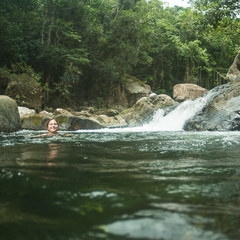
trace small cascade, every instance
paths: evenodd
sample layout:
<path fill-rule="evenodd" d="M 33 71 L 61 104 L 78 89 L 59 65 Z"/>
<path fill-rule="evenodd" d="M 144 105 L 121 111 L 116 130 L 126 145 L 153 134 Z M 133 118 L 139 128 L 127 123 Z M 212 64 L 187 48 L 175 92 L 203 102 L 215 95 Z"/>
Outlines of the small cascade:
<path fill-rule="evenodd" d="M 203 96 L 198 98 L 195 100 L 188 100 L 183 102 L 177 106 L 174 110 L 167 114 L 165 114 L 164 110 L 160 109 L 156 112 L 152 119 L 150 123 L 143 125 L 142 127 L 144 131 L 182 131 L 184 126 L 186 122 L 194 116 L 208 104 L 214 98 L 219 94 L 219 91 L 216 91 L 216 89 L 213 89 Z"/>
<path fill-rule="evenodd" d="M 144 129 L 152 131 L 179 131 L 183 130 L 183 129 L 185 122 L 191 118 L 198 112 L 206 105 L 207 101 L 205 98 L 200 98 L 194 101 L 189 100 L 182 103 L 172 111 L 166 115 L 164 115 L 164 111 L 160 108 L 155 114 L 151 122 L 142 126 Z"/>
<path fill-rule="evenodd" d="M 175 109 L 170 112 L 166 114 L 163 109 L 159 109 L 154 115 L 150 122 L 139 127 L 115 128 L 94 130 L 97 132 L 135 132 L 158 131 L 183 131 L 183 128 L 186 122 L 193 117 L 200 111 L 217 96 L 226 90 L 228 87 L 227 85 L 223 85 L 213 89 L 209 91 L 201 97 L 194 100 L 189 100 L 185 101 L 178 105 Z M 78 130 L 79 132 L 83 130 Z"/>

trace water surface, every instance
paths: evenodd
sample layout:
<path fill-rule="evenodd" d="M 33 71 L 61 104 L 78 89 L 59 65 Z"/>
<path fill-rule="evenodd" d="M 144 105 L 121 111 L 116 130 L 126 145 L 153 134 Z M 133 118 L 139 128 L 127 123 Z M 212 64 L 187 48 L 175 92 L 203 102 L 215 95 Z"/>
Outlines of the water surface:
<path fill-rule="evenodd" d="M 0 134 L 0 240 L 22 239 L 27 240 L 62 239 L 66 240 L 79 239 L 127 239 L 200 240 L 240 239 L 239 225 L 240 221 L 240 132 L 200 132 L 166 131 L 104 132 L 98 131 L 94 132 L 88 131 L 76 132 L 70 137 L 59 136 L 36 138 L 28 137 L 40 132 L 26 131 L 22 131 L 11 134 Z"/>

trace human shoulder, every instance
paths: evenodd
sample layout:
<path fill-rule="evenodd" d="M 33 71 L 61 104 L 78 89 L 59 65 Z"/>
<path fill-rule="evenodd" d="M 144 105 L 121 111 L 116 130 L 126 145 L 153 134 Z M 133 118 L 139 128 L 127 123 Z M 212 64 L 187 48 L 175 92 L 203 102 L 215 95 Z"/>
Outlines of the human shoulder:
<path fill-rule="evenodd" d="M 42 134 L 32 136 L 29 137 L 33 138 L 42 137 L 47 137 L 58 136 L 58 135 L 62 137 L 70 137 L 74 135 L 72 134 L 53 134 L 46 133 Z"/>
<path fill-rule="evenodd" d="M 45 133 L 46 134 L 34 135 L 35 136 L 30 136 L 31 138 L 42 137 L 51 136 L 49 134 Z"/>

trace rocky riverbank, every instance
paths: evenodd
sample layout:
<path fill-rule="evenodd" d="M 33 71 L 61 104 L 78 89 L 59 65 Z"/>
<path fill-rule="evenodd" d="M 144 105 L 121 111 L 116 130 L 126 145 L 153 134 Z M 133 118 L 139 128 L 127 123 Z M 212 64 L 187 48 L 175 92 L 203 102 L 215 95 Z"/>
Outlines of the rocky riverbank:
<path fill-rule="evenodd" d="M 51 112 L 44 111 L 37 113 L 33 110 L 19 107 L 22 128 L 27 129 L 44 129 L 45 121 L 50 118 L 55 118 L 59 121 L 61 130 L 93 129 L 119 127 L 132 127 L 139 126 L 150 121 L 156 110 L 160 108 L 168 112 L 175 108 L 179 103 L 168 96 L 163 94 L 158 95 L 154 94 L 150 94 L 150 96 L 141 98 L 130 108 L 128 108 L 121 112 L 119 112 L 113 109 L 101 110 L 94 110 L 94 108 L 87 108 L 81 111 L 69 111 L 59 108 Z M 204 108 L 193 117 L 187 121 L 184 127 L 184 130 L 191 131 L 233 131 L 240 130 L 240 81 L 235 80 L 223 85 L 217 87 L 211 90 L 212 97 L 208 101 Z M 188 94 L 184 93 L 187 98 Z M 180 88 L 184 88 L 184 86 L 180 86 Z M 190 92 L 192 95 L 192 90 Z"/>
<path fill-rule="evenodd" d="M 58 108 L 52 111 L 42 111 L 37 114 L 35 110 L 24 107 L 18 107 L 21 120 L 21 125 L 23 129 L 29 129 L 38 130 L 45 129 L 45 124 L 48 119 L 54 118 L 58 121 L 60 126 L 60 130 L 68 130 L 89 129 L 110 128 L 134 126 L 138 126 L 145 122 L 150 121 L 151 118 L 156 110 L 160 108 L 166 108 L 178 104 L 178 103 L 168 96 L 163 94 L 157 95 L 154 94 L 147 97 L 143 97 L 138 100 L 131 108 L 127 108 L 121 112 L 114 109 L 94 109 L 93 107 L 85 108 L 81 111 L 65 110 L 67 109 Z"/>
<path fill-rule="evenodd" d="M 165 112 L 169 112 L 182 101 L 195 99 L 207 93 L 207 90 L 193 84 L 179 84 L 174 86 L 173 91 L 173 98 L 164 94 L 152 94 L 149 86 L 134 79 L 130 79 L 129 84 L 125 89 L 125 94 L 121 95 L 124 97 L 125 108 L 121 105 L 121 111 L 114 109 L 95 109 L 92 107 L 83 107 L 77 111 L 59 108 L 37 112 L 33 109 L 22 106 L 17 107 L 16 101 L 7 96 L 0 96 L 0 132 L 7 132 L 16 131 L 20 129 L 31 129 L 36 130 L 45 129 L 45 122 L 51 118 L 56 118 L 60 125 L 60 130 L 96 129 L 108 127 L 131 127 L 138 126 L 150 121 L 155 111 L 160 108 L 165 110 Z M 204 130 L 217 131 L 221 130 L 225 131 L 240 130 L 240 62 L 240 52 L 231 66 L 227 75 L 229 83 L 217 87 L 211 90 L 215 93 L 202 110 L 199 112 L 186 123 L 184 129 L 191 130 L 206 131 Z"/>
<path fill-rule="evenodd" d="M 16 131 L 21 129 L 40 130 L 45 129 L 45 124 L 48 119 L 52 118 L 56 118 L 60 125 L 60 130 L 96 129 L 103 128 L 130 127 L 139 126 L 150 121 L 155 112 L 160 108 L 168 112 L 175 108 L 179 103 L 168 96 L 164 94 L 157 95 L 155 94 L 148 95 L 150 96 L 142 97 L 131 107 L 127 108 L 120 112 L 114 109 L 95 109 L 92 107 L 86 107 L 79 111 L 68 110 L 60 108 L 49 111 L 44 110 L 38 113 L 35 110 L 20 106 L 17 108 L 16 102 L 12 99 L 6 96 L 0 96 L 0 103 L 1 107 L 0 112 L 0 118 L 1 122 L 0 129 L 1 132 L 7 132 Z M 240 130 L 240 81 L 232 81 L 228 83 L 217 87 L 211 90 L 214 92 L 214 97 L 212 97 L 203 109 L 186 123 L 184 129 L 188 131 L 196 130 L 200 131 L 211 130 L 209 131 L 230 130 Z M 184 86 L 179 86 L 180 89 L 184 89 L 185 98 L 189 97 Z M 190 92 L 192 95 L 192 88 Z"/>

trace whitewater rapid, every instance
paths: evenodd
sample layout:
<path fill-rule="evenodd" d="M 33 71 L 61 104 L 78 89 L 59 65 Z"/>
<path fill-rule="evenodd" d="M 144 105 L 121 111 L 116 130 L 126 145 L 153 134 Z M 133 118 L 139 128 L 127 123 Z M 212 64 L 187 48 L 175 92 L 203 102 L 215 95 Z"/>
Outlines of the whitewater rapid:
<path fill-rule="evenodd" d="M 134 132 L 157 131 L 183 131 L 184 126 L 187 121 L 193 117 L 207 105 L 210 101 L 212 99 L 217 95 L 216 91 L 209 91 L 208 93 L 194 100 L 188 100 L 181 103 L 173 110 L 171 112 L 167 113 L 162 109 L 157 110 L 153 116 L 150 122 L 138 127 L 111 128 L 107 128 L 95 130 L 78 130 L 77 132 L 105 132 Z"/>

